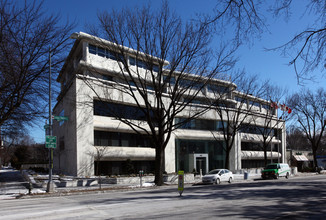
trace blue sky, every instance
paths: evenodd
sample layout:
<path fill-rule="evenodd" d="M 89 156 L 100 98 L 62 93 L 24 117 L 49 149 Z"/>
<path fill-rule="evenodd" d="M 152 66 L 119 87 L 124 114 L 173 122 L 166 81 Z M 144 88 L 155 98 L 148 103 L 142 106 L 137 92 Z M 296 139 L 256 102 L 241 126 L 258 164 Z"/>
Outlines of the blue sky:
<path fill-rule="evenodd" d="M 311 17 L 307 18 L 301 16 L 305 9 L 304 0 L 295 1 L 295 7 L 292 16 L 287 23 L 283 17 L 274 18 L 269 16 L 266 24 L 270 31 L 263 33 L 260 39 L 255 39 L 253 45 L 244 45 L 238 50 L 239 61 L 236 68 L 241 69 L 245 69 L 248 73 L 258 75 L 263 80 L 270 80 L 270 83 L 289 89 L 290 94 L 297 91 L 302 87 L 298 85 L 293 67 L 287 65 L 291 57 L 284 57 L 278 52 L 266 52 L 264 48 L 273 48 L 281 45 L 290 40 L 292 36 L 305 28 L 315 18 Z M 44 0 L 44 7 L 47 13 L 60 13 L 63 21 L 67 19 L 76 21 L 77 25 L 74 32 L 86 31 L 85 24 L 97 24 L 97 13 L 105 10 L 118 9 L 125 7 L 132 7 L 139 6 L 150 3 L 154 8 L 160 6 L 161 0 L 95 0 L 91 1 L 87 0 Z M 217 0 L 171 0 L 169 3 L 171 9 L 185 19 L 190 19 L 197 13 L 211 13 L 214 6 Z M 36 142 L 44 142 L 44 134 L 43 125 L 39 125 L 30 135 L 34 138 Z M 326 83 L 325 77 L 314 82 L 309 82 L 304 86 L 314 89 L 320 87 L 324 87 Z"/>
<path fill-rule="evenodd" d="M 274 18 L 269 16 L 266 24 L 269 28 L 269 32 L 265 32 L 260 39 L 255 39 L 254 44 L 250 46 L 245 44 L 239 49 L 238 54 L 240 60 L 237 66 L 240 69 L 245 68 L 248 73 L 260 75 L 262 79 L 270 79 L 272 83 L 289 88 L 290 93 L 296 91 L 301 87 L 298 86 L 293 67 L 287 65 L 290 60 L 290 57 L 282 57 L 279 51 L 273 52 L 266 52 L 264 48 L 273 48 L 281 45 L 290 40 L 292 36 L 302 30 L 312 22 L 313 18 L 302 17 L 305 7 L 305 0 L 295 1 L 292 15 L 289 22 L 285 22 L 284 17 Z M 146 4 L 150 4 L 154 7 L 160 7 L 161 0 L 95 0 L 91 1 L 87 0 L 44 0 L 45 9 L 50 13 L 60 13 L 63 20 L 75 20 L 78 24 L 74 30 L 75 32 L 86 31 L 85 24 L 97 24 L 97 13 L 105 10 L 109 11 L 113 9 L 119 9 L 125 7 L 131 7 L 140 6 Z M 173 10 L 183 18 L 190 19 L 194 17 L 196 13 L 211 13 L 217 1 L 215 0 L 170 0 L 169 3 L 172 10 Z M 324 80 L 313 83 L 314 87 L 323 86 Z M 312 83 L 308 83 L 307 86 L 312 86 Z"/>

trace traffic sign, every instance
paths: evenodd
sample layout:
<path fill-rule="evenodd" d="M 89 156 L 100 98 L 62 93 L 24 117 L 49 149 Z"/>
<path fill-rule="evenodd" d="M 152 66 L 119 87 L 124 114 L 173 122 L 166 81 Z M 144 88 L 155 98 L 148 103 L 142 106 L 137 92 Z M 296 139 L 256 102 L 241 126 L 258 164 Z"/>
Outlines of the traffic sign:
<path fill-rule="evenodd" d="M 68 117 L 64 116 L 54 116 L 53 119 L 59 121 L 68 121 Z"/>
<path fill-rule="evenodd" d="M 47 134 L 46 139 L 46 148 L 56 148 L 56 136 L 48 136 Z"/>
<path fill-rule="evenodd" d="M 178 189 L 180 196 L 182 195 L 184 188 L 184 171 L 178 171 Z"/>

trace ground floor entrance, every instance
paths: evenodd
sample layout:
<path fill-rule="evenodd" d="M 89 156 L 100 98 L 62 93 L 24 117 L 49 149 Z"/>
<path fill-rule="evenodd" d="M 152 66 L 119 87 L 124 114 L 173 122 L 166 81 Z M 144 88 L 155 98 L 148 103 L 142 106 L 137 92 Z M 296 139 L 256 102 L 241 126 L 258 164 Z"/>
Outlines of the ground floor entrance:
<path fill-rule="evenodd" d="M 186 172 L 199 174 L 201 169 L 203 175 L 213 169 L 224 168 L 225 158 L 225 152 L 224 150 L 225 144 L 223 141 L 209 140 L 198 140 L 180 139 L 176 139 L 176 171 L 180 170 L 184 170 Z"/>

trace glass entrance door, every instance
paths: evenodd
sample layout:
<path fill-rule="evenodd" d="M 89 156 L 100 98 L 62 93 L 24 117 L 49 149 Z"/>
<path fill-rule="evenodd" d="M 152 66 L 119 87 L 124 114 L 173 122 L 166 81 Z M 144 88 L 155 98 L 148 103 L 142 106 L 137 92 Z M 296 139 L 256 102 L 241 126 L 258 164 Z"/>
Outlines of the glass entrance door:
<path fill-rule="evenodd" d="M 206 165 L 207 163 L 207 158 L 205 157 L 195 157 L 196 163 L 197 172 L 200 173 L 200 170 L 202 170 L 202 174 L 205 175 L 207 172 L 206 168 L 207 169 Z"/>

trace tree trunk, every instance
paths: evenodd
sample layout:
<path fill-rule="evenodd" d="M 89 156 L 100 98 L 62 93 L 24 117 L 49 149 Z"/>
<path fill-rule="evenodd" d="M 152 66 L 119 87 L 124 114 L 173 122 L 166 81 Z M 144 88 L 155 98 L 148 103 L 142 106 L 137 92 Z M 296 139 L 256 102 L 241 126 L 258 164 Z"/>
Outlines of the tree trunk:
<path fill-rule="evenodd" d="M 317 154 L 316 156 L 317 152 L 316 148 L 314 145 L 312 150 L 313 152 L 313 162 L 314 164 L 313 165 L 315 169 L 316 169 L 318 165 L 317 162 L 317 156 L 316 158 Z"/>
<path fill-rule="evenodd" d="M 267 154 L 267 147 L 264 143 L 264 163 L 265 167 L 266 167 L 268 163 Z"/>
<path fill-rule="evenodd" d="M 164 154 L 165 152 L 163 147 L 159 146 L 157 146 L 155 152 L 156 152 L 155 161 L 155 181 L 154 181 L 157 186 L 162 186 L 164 182 L 163 179 L 163 174 L 165 165 L 164 162 Z"/>
<path fill-rule="evenodd" d="M 164 182 L 163 177 L 163 173 L 165 170 L 165 144 L 164 121 L 164 113 L 162 109 L 158 109 L 157 116 L 157 129 L 158 127 L 157 137 L 155 145 L 155 179 L 154 181 L 157 186 L 162 186 Z M 160 102 L 156 105 L 160 106 Z"/>
<path fill-rule="evenodd" d="M 226 149 L 225 165 L 225 169 L 229 169 L 229 161 L 230 149 L 228 146 Z"/>

